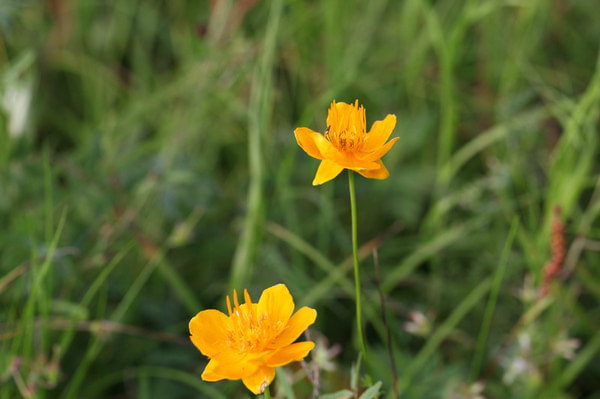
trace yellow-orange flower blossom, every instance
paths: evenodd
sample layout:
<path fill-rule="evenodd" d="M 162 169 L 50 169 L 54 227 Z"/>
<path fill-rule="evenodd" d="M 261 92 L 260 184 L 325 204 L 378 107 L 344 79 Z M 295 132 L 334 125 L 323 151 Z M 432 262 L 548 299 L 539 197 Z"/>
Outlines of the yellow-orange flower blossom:
<path fill-rule="evenodd" d="M 261 394 L 275 377 L 275 368 L 305 358 L 314 346 L 313 342 L 307 341 L 294 343 L 307 328 L 315 322 L 317 313 L 313 308 L 303 307 L 292 315 L 295 305 L 289 290 L 284 284 L 278 284 L 263 291 L 258 303 L 253 303 L 247 291 L 244 290 L 245 303 L 240 305 L 235 290 L 233 297 L 233 309 L 229 297 L 227 297 L 228 316 L 217 310 L 212 309 L 199 312 L 189 323 L 190 337 L 194 345 L 210 360 L 201 377 L 205 381 L 216 381 L 224 379 L 236 380 L 241 379 L 247 388 L 255 394 Z"/>
<path fill-rule="evenodd" d="M 398 138 L 387 141 L 396 125 L 396 115 L 388 114 L 383 121 L 376 121 L 372 126 L 370 131 L 366 133 L 366 121 L 365 108 L 356 100 L 354 104 L 338 103 L 334 100 L 329 109 L 327 119 L 327 127 L 324 134 L 317 133 L 308 128 L 302 127 L 295 129 L 295 135 L 298 145 L 309 155 L 321 161 L 312 185 L 319 185 L 333 179 L 344 169 L 353 170 L 368 178 L 385 179 L 390 175 L 380 158 L 389 151 Z"/>

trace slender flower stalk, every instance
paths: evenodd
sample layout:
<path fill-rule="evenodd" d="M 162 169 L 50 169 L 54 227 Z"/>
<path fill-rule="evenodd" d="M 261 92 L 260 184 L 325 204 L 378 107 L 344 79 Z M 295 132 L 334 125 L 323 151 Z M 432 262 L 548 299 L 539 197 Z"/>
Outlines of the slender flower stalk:
<path fill-rule="evenodd" d="M 265 391 L 264 389 L 264 399 L 271 399 L 270 391 L 269 387 L 266 387 Z"/>
<path fill-rule="evenodd" d="M 351 209 L 352 242 L 354 270 L 355 288 L 356 315 L 357 329 L 360 347 L 368 374 L 370 374 L 369 369 L 369 364 L 366 345 L 363 333 L 362 314 L 362 303 L 360 279 L 360 274 L 358 253 L 357 232 L 357 217 L 355 192 L 354 175 L 353 170 L 348 171 L 350 201 Z"/>

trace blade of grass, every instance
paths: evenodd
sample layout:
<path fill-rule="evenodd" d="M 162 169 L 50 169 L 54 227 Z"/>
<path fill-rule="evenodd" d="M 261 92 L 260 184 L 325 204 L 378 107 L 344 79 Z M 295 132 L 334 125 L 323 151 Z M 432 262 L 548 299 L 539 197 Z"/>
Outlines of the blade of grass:
<path fill-rule="evenodd" d="M 288 244 L 304 255 L 330 276 L 335 279 L 336 283 L 340 284 L 344 291 L 350 295 L 354 292 L 354 288 L 350 279 L 346 276 L 347 270 L 342 270 L 330 261 L 318 250 L 312 246 L 307 242 L 293 233 L 278 224 L 272 223 L 267 223 L 267 231 Z M 315 303 L 316 298 L 313 295 L 307 296 L 304 301 L 305 305 L 309 306 Z M 348 269 L 352 266 L 351 262 L 348 262 Z"/>
<path fill-rule="evenodd" d="M 376 284 L 380 300 L 382 321 L 386 330 L 386 344 L 390 361 L 392 381 L 392 386 L 394 395 L 394 399 L 398 399 L 397 384 L 397 374 L 396 365 L 393 352 L 393 345 L 391 332 L 389 324 L 387 320 L 387 310 L 385 296 L 381 290 L 381 278 L 379 268 L 379 263 L 377 250 L 373 248 L 373 257 L 375 273 Z"/>
<path fill-rule="evenodd" d="M 142 366 L 137 369 L 135 374 L 144 373 L 142 374 L 150 378 L 156 378 L 174 381 L 191 387 L 200 393 L 206 395 L 211 398 L 220 399 L 227 399 L 228 397 L 216 388 L 200 380 L 197 375 L 172 368 L 164 367 Z"/>
<path fill-rule="evenodd" d="M 16 267 L 9 272 L 0 279 L 0 296 L 5 291 L 8 286 L 20 276 L 25 273 L 28 267 L 27 262 Z"/>
<path fill-rule="evenodd" d="M 401 396 L 410 385 L 413 377 L 420 371 L 442 342 L 454 329 L 473 307 L 477 305 L 490 289 L 492 281 L 491 278 L 486 278 L 475 287 L 464 300 L 460 302 L 456 308 L 431 336 L 416 357 L 402 373 L 402 376 L 398 383 L 398 391 Z"/>
<path fill-rule="evenodd" d="M 303 305 L 310 306 L 317 302 L 322 297 L 331 292 L 332 287 L 339 284 L 346 295 L 353 299 L 354 291 L 354 287 L 350 280 L 346 277 L 347 272 L 352 268 L 353 262 L 352 257 L 346 260 L 337 266 L 332 263 L 315 248 L 299 237 L 283 227 L 273 223 L 267 223 L 267 231 L 279 238 L 312 260 L 329 275 L 318 284 L 318 285 L 306 294 L 301 302 Z M 377 315 L 377 310 L 373 305 L 373 301 L 369 300 L 364 303 L 365 306 L 364 311 L 367 321 L 371 322 L 382 340 L 385 340 L 386 333 L 385 328 L 381 320 Z M 359 248 L 359 260 L 365 259 L 379 240 L 371 240 L 371 241 Z"/>
<path fill-rule="evenodd" d="M 558 388 L 563 389 L 567 388 L 584 369 L 589 362 L 592 361 L 596 353 L 600 351 L 600 332 L 597 332 L 587 344 L 579 353 L 575 359 L 569 363 L 559 378 L 554 385 Z"/>
<path fill-rule="evenodd" d="M 22 330 L 25 331 L 23 346 L 23 357 L 28 358 L 31 353 L 31 346 L 33 342 L 32 337 L 32 323 L 35 317 L 35 303 L 39 300 L 38 296 L 43 289 L 44 279 L 50 269 L 53 262 L 53 256 L 55 252 L 65 224 L 66 218 L 66 209 L 64 209 L 59 220 L 58 224 L 44 260 L 39 269 L 34 266 L 36 260 L 32 258 L 32 266 L 31 270 L 33 283 L 32 284 L 31 292 L 27 300 L 21 321 L 22 321 Z"/>
<path fill-rule="evenodd" d="M 546 241 L 549 233 L 555 206 L 560 205 L 566 218 L 569 216 L 587 183 L 594 162 L 597 158 L 598 146 L 598 137 L 597 118 L 600 111 L 598 107 L 600 100 L 600 52 L 597 58 L 596 69 L 585 92 L 581 97 L 574 109 L 554 154 L 550 168 L 548 190 L 548 200 L 546 204 L 544 223 L 538 234 L 538 243 L 542 249 L 547 247 Z"/>
<path fill-rule="evenodd" d="M 13 340 L 13 349 L 12 353 L 19 353 L 25 359 L 29 358 L 33 349 L 33 333 L 32 329 L 28 328 L 28 323 L 33 321 L 35 317 L 35 306 L 37 299 L 31 295 L 27 299 L 26 303 L 22 311 L 22 329 L 24 333 Z M 40 268 L 38 260 L 38 249 L 36 245 L 31 245 L 29 250 L 30 254 L 28 263 L 30 268 L 29 278 L 30 294 L 33 289 L 34 282 Z M 36 242 L 34 231 L 35 230 L 34 223 L 30 215 L 26 215 L 23 219 L 24 224 L 27 230 L 30 242 Z"/>
<path fill-rule="evenodd" d="M 350 257 L 337 265 L 328 260 L 320 251 L 292 232 L 277 224 L 270 222 L 267 225 L 267 231 L 288 244 L 313 261 L 318 266 L 327 273 L 327 277 L 323 278 L 319 283 L 304 296 L 302 303 L 307 306 L 312 306 L 324 297 L 336 284 L 340 284 L 342 288 L 348 295 L 353 295 L 354 289 L 351 280 L 346 276 L 352 267 L 352 258 Z M 397 233 L 401 227 L 399 224 L 395 223 L 380 235 L 362 245 L 359 249 L 358 253 L 360 262 L 370 255 L 373 249 L 378 247 L 391 236 Z"/>
<path fill-rule="evenodd" d="M 505 139 L 510 133 L 519 128 L 538 124 L 548 116 L 548 111 L 545 106 L 528 110 L 514 117 L 510 120 L 506 122 L 498 124 L 487 130 L 479 134 L 469 142 L 462 146 L 441 168 L 440 177 L 441 183 L 447 185 L 460 168 L 464 165 L 477 154 L 501 140 Z"/>
<path fill-rule="evenodd" d="M 534 302 L 524 313 L 509 333 L 507 338 L 503 343 L 494 356 L 494 357 L 487 365 L 483 373 L 482 379 L 488 379 L 493 374 L 501 359 L 514 341 L 522 329 L 530 324 L 540 316 L 547 309 L 554 303 L 554 299 L 549 296 Z"/>
<path fill-rule="evenodd" d="M 289 380 L 288 374 L 285 368 L 279 368 L 276 373 L 277 387 L 277 393 L 281 392 L 286 399 L 296 399 L 292 386 Z"/>
<path fill-rule="evenodd" d="M 158 251 L 147 263 L 142 270 L 112 314 L 110 320 L 116 322 L 121 321 L 139 294 L 141 290 L 161 261 L 162 251 Z M 94 360 L 104 345 L 106 343 L 97 336 L 92 339 L 74 375 L 70 378 L 67 386 L 61 397 L 63 399 L 73 399 L 77 397 L 79 389 L 88 370 Z"/>
<path fill-rule="evenodd" d="M 45 242 L 52 242 L 52 238 L 54 226 L 54 219 L 53 210 L 54 206 L 53 195 L 52 169 L 51 168 L 50 149 L 46 147 L 43 152 L 44 188 L 44 209 L 45 231 Z M 54 268 L 50 267 L 44 279 L 44 287 L 39 298 L 39 311 L 42 318 L 46 320 L 49 316 L 49 309 L 52 298 L 54 281 L 53 274 Z M 40 351 L 44 354 L 48 353 L 48 329 L 42 328 L 40 332 Z"/>
<path fill-rule="evenodd" d="M 519 226 L 519 220 L 514 218 L 503 249 L 498 267 L 494 276 L 493 283 L 481 326 L 474 356 L 471 366 L 470 380 L 474 381 L 479 374 L 485 350 L 485 348 L 500 289 L 502 281 L 506 268 L 510 251 Z"/>
<path fill-rule="evenodd" d="M 102 268 L 102 270 L 90 286 L 82 299 L 80 303 L 82 307 L 87 308 L 90 304 L 91 300 L 94 298 L 101 286 L 103 285 L 110 274 L 133 247 L 135 241 L 131 240 L 124 248 L 120 250 L 106 266 Z M 72 321 L 70 328 L 66 330 L 62 337 L 59 345 L 60 351 L 60 355 L 64 355 L 66 352 L 74 336 L 76 327 L 76 321 Z"/>
<path fill-rule="evenodd" d="M 182 303 L 188 311 L 194 314 L 201 309 L 201 305 L 195 296 L 193 291 L 183 278 L 177 272 L 172 264 L 167 260 L 163 253 L 161 257 L 162 260 L 158 266 L 158 271 L 167 284 L 171 287 L 176 296 L 180 299 Z"/>
<path fill-rule="evenodd" d="M 454 23 L 449 33 L 445 33 L 437 13 L 433 7 L 423 7 L 427 30 L 439 58 L 440 70 L 439 102 L 441 119 L 440 123 L 437 159 L 439 171 L 451 156 L 456 133 L 456 126 L 459 115 L 455 93 L 455 63 L 459 56 L 462 49 L 461 43 L 469 25 L 480 15 L 472 12 L 475 2 L 470 0 L 464 6 L 458 18 Z M 442 182 L 438 177 L 438 183 Z"/>
<path fill-rule="evenodd" d="M 469 223 L 467 224 L 459 225 L 451 228 L 418 247 L 386 276 L 382 284 L 382 290 L 385 294 L 389 294 L 396 285 L 411 273 L 422 263 L 436 254 L 443 249 L 455 242 L 461 239 L 472 230 L 480 224 Z"/>
<path fill-rule="evenodd" d="M 254 73 L 249 109 L 248 141 L 249 175 L 250 184 L 247 199 L 248 208 L 242 233 L 233 257 L 229 291 L 246 286 L 252 273 L 256 249 L 259 244 L 259 229 L 262 222 L 265 204 L 263 189 L 264 171 L 262 147 L 263 149 L 263 139 L 272 111 L 272 71 L 280 21 L 283 8 L 283 0 L 272 0 L 270 9 L 261 60 Z"/>

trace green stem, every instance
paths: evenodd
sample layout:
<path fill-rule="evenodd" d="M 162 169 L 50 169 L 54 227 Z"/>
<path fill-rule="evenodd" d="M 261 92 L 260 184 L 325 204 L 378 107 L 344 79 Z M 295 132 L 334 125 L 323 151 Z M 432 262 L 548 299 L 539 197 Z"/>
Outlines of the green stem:
<path fill-rule="evenodd" d="M 356 312 L 357 328 L 360 346 L 364 361 L 367 374 L 370 378 L 369 366 L 370 364 L 368 361 L 366 346 L 363 334 L 363 330 L 361 302 L 361 296 L 360 277 L 358 251 L 357 238 L 357 217 L 355 191 L 354 178 L 354 173 L 352 170 L 348 170 L 351 211 L 352 233 L 352 242 L 354 266 L 355 289 L 356 305 Z"/>
<path fill-rule="evenodd" d="M 271 399 L 270 390 L 270 389 L 268 385 L 265 389 L 264 394 L 264 399 Z"/>

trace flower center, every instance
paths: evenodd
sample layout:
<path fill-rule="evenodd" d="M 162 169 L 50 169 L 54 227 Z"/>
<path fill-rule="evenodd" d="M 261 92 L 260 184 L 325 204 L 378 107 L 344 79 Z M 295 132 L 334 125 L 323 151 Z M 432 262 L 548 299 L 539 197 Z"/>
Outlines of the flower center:
<path fill-rule="evenodd" d="M 325 138 L 333 144 L 337 149 L 341 151 L 352 152 L 358 151 L 361 147 L 364 142 L 365 134 L 357 132 L 355 129 L 351 130 L 346 130 L 336 131 L 331 129 L 329 125 L 325 131 Z"/>
<path fill-rule="evenodd" d="M 246 303 L 240 306 L 236 294 L 234 290 L 234 303 L 235 307 L 232 310 L 228 296 L 227 300 L 232 327 L 228 332 L 227 339 L 227 343 L 230 348 L 243 352 L 261 352 L 266 348 L 277 335 L 282 326 L 280 321 L 273 322 L 267 313 L 259 313 L 258 305 L 253 303 L 245 290 Z"/>

